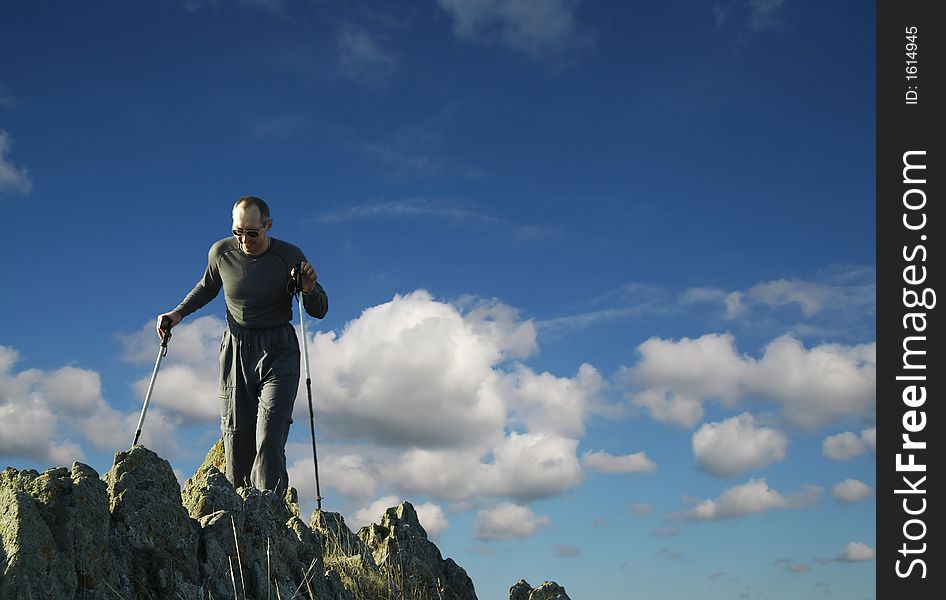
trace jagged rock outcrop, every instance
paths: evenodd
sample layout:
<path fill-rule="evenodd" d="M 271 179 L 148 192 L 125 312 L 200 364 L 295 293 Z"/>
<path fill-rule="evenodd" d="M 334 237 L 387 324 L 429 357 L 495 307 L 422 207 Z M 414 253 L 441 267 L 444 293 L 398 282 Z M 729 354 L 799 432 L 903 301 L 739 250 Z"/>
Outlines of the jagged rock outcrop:
<path fill-rule="evenodd" d="M 451 559 L 444 560 L 438 548 L 429 540 L 426 532 L 420 523 L 414 507 L 406 501 L 400 505 L 386 510 L 380 524 L 367 525 L 360 530 L 358 536 L 370 550 L 376 562 L 385 574 L 396 583 L 405 596 L 422 599 L 441 600 L 476 600 L 473 583 L 465 571 Z"/>
<path fill-rule="evenodd" d="M 546 581 L 537 588 L 533 588 L 524 580 L 519 580 L 510 590 L 509 600 L 571 600 L 563 587 L 554 582 Z"/>
<path fill-rule="evenodd" d="M 102 480 L 91 467 L 77 463 L 71 469 L 57 468 L 42 473 L 9 469 L 0 474 L 0 597 L 5 600 L 98 598 L 155 599 L 160 598 L 207 599 L 299 597 L 332 600 L 354 600 L 335 572 L 326 573 L 322 553 L 323 539 L 298 518 L 298 507 L 268 491 L 245 488 L 235 491 L 215 466 L 206 462 L 187 483 L 184 497 L 168 462 L 141 446 L 116 454 L 114 465 Z"/>
<path fill-rule="evenodd" d="M 223 474 L 223 448 L 219 442 L 209 452 L 203 464 L 181 489 L 168 462 L 141 445 L 115 455 L 113 467 L 102 478 L 89 466 L 76 462 L 71 469 L 55 468 L 42 473 L 9 468 L 0 474 L 0 600 L 123 598 L 131 599 L 234 600 L 238 598 L 299 598 L 325 600 L 478 600 L 471 579 L 452 559 L 444 559 L 420 523 L 414 507 L 407 502 L 387 510 L 380 523 L 363 527 L 356 536 L 338 513 L 315 511 L 307 525 L 300 517 L 295 491 L 291 487 L 284 498 L 252 488 L 234 489 Z M 569 600 L 562 587 L 547 582 L 534 590 L 523 581 L 509 591 L 511 600 Z"/>

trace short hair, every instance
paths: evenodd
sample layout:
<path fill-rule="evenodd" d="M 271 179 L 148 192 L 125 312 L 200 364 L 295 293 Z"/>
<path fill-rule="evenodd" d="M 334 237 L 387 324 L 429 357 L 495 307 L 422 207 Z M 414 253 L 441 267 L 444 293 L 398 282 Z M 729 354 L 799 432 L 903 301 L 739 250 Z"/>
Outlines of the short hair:
<path fill-rule="evenodd" d="M 245 196 L 234 202 L 233 210 L 235 210 L 242 205 L 247 207 L 254 206 L 258 209 L 261 221 L 265 223 L 266 221 L 270 220 L 270 211 L 267 203 L 259 197 L 253 196 Z"/>

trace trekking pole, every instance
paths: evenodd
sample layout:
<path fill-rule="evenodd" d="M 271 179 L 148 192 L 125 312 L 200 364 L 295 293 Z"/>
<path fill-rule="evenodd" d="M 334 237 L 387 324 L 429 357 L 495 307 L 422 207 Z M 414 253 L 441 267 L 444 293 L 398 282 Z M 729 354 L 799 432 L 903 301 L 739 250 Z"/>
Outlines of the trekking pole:
<path fill-rule="evenodd" d="M 164 356 L 166 356 L 168 349 L 168 342 L 171 336 L 171 319 L 166 316 L 161 319 L 160 329 L 164 332 L 155 365 L 148 388 L 134 439 L 133 446 L 137 445 L 142 429 L 143 424 L 160 365 Z"/>
<path fill-rule="evenodd" d="M 316 443 L 316 439 L 310 370 L 308 357 L 307 342 L 302 294 L 301 275 L 301 263 L 295 266 L 295 287 L 294 291 L 297 296 L 303 344 L 303 351 L 308 399 L 312 445 L 314 461 L 314 469 L 316 488 L 316 498 L 318 511 L 321 511 L 321 504 L 322 498 L 320 489 Z"/>

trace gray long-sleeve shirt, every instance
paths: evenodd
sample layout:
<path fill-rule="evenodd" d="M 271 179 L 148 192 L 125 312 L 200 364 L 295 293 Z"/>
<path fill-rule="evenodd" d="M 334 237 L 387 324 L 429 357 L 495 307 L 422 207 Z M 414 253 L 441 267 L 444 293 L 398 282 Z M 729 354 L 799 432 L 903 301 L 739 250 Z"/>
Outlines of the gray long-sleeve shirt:
<path fill-rule="evenodd" d="M 260 256 L 250 256 L 242 251 L 238 240 L 234 237 L 228 237 L 213 244 L 208 254 L 208 264 L 203 277 L 175 310 L 183 317 L 193 313 L 216 297 L 222 286 L 225 296 L 228 319 L 243 327 L 252 328 L 275 327 L 292 321 L 293 297 L 287 291 L 291 266 L 307 259 L 299 248 L 285 241 L 271 238 L 269 248 Z M 328 310 L 327 296 L 321 284 L 317 283 L 311 294 L 303 294 L 303 304 L 307 313 L 316 318 L 323 318 Z"/>

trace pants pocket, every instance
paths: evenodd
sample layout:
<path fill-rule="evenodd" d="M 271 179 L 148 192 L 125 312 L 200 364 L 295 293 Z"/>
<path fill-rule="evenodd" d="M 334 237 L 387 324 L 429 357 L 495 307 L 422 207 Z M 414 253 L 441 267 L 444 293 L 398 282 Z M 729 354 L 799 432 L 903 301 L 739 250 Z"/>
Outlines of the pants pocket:
<path fill-rule="evenodd" d="M 236 431 L 236 413 L 234 405 L 235 399 L 235 387 L 233 386 L 222 384 L 219 389 L 218 396 L 221 420 L 221 431 L 232 433 Z"/>

